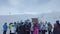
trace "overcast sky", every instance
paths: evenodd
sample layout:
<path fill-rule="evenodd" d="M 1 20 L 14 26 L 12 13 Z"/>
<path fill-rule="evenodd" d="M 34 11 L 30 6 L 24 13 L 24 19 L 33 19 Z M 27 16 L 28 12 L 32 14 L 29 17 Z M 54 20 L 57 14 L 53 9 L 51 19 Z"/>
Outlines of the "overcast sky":
<path fill-rule="evenodd" d="M 57 12 L 58 11 L 59 13 L 60 9 L 60 0 L 0 0 L 0 15 L 6 15 L 13 14 L 11 15 L 20 14 L 33 14 L 34 15 L 39 14 L 48 13 Z"/>

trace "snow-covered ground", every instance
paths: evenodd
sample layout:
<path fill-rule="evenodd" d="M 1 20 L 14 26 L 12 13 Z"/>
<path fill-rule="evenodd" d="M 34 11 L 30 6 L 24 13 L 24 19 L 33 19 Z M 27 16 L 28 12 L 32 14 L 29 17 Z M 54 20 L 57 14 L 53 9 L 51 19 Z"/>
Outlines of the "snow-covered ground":
<path fill-rule="evenodd" d="M 16 22 L 21 20 L 25 21 L 23 20 L 30 19 L 31 21 L 31 18 L 38 18 L 40 23 L 41 19 L 44 23 L 46 21 L 51 22 L 52 26 L 54 24 L 56 20 L 60 20 L 60 15 L 59 17 L 60 13 L 53 13 L 55 14 L 51 13 L 51 14 L 47 14 L 37 15 L 0 15 L 0 34 L 2 34 L 3 30 L 3 28 L 2 27 L 5 22 L 7 22 L 9 24 L 11 22 L 15 22 L 16 20 Z M 10 32 L 8 30 L 7 34 Z"/>

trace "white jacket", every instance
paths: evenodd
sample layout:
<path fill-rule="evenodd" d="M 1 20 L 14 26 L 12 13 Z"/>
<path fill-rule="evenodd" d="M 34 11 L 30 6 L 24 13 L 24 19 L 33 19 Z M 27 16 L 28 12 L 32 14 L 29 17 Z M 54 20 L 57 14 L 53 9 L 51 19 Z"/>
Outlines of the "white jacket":
<path fill-rule="evenodd" d="M 46 30 L 46 27 L 44 26 L 42 26 L 42 30 Z"/>
<path fill-rule="evenodd" d="M 14 27 L 11 28 L 11 33 L 15 33 L 16 32 L 16 28 Z"/>

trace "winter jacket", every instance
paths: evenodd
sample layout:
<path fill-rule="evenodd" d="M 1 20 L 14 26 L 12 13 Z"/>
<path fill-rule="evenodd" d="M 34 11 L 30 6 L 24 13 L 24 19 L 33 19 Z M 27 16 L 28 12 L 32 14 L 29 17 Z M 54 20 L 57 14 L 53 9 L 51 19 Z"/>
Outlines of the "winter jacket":
<path fill-rule="evenodd" d="M 38 24 L 38 29 L 41 30 L 41 24 Z"/>
<path fill-rule="evenodd" d="M 33 34 L 38 34 L 38 26 L 34 26 L 34 28 L 33 26 L 34 30 Z"/>
<path fill-rule="evenodd" d="M 52 29 L 52 25 L 48 25 L 48 31 L 51 31 Z"/>
<path fill-rule="evenodd" d="M 42 30 L 46 30 L 46 27 L 44 26 L 42 26 Z"/>
<path fill-rule="evenodd" d="M 12 24 L 10 24 L 9 27 L 10 31 L 12 27 Z"/>
<path fill-rule="evenodd" d="M 3 30 L 6 31 L 7 31 L 8 26 L 6 25 L 8 24 L 4 24 L 3 26 Z"/>
<path fill-rule="evenodd" d="M 31 23 L 27 23 L 29 24 L 25 24 L 25 27 L 26 31 L 30 31 L 31 25 Z"/>
<path fill-rule="evenodd" d="M 11 27 L 11 33 L 15 33 L 16 32 L 16 28 L 15 27 Z"/>
<path fill-rule="evenodd" d="M 53 34 L 60 34 L 60 25 L 56 24 L 54 24 Z"/>

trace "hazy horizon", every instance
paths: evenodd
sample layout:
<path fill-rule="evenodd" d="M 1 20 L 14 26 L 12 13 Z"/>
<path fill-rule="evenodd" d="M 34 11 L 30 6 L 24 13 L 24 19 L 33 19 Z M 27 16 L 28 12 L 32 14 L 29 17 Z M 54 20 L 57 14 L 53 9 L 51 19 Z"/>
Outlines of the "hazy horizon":
<path fill-rule="evenodd" d="M 12 14 L 10 15 L 22 14 L 26 14 L 35 15 L 40 14 L 49 13 L 60 12 L 60 0 L 0 0 L 0 15 L 8 15 Z"/>

